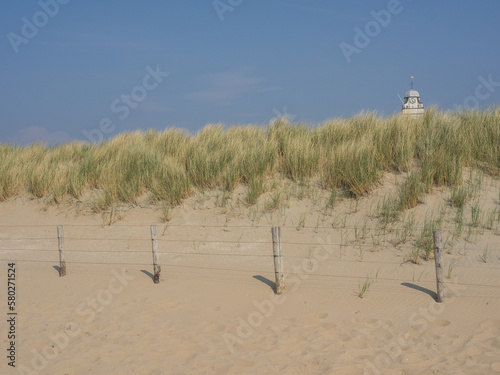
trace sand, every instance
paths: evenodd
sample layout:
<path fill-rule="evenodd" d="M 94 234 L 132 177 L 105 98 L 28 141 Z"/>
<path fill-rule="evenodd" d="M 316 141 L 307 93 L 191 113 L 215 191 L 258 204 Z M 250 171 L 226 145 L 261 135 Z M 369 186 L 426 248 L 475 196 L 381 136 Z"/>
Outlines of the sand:
<path fill-rule="evenodd" d="M 414 240 L 429 212 L 444 211 L 443 237 L 448 240 L 453 227 L 454 210 L 448 204 L 450 190 L 437 189 L 410 212 L 416 220 L 414 237 L 401 244 L 396 230 L 381 234 L 375 213 L 377 202 L 395 189 L 395 177 L 389 175 L 373 194 L 356 202 L 342 197 L 327 214 L 322 208 L 327 195 L 312 193 L 300 198 L 291 198 L 281 210 L 265 209 L 271 193 L 260 198 L 258 207 L 247 207 L 237 201 L 244 198 L 244 188 L 239 188 L 227 204 L 221 203 L 222 192 L 199 193 L 172 210 L 169 223 L 161 223 L 161 210 L 144 202 L 116 208 L 111 227 L 108 215 L 90 213 L 84 202 L 56 206 L 22 197 L 0 203 L 0 279 L 3 285 L 0 292 L 2 354 L 8 352 L 7 263 L 16 263 L 16 368 L 9 367 L 5 354 L 0 361 L 1 374 L 377 374 L 500 374 L 500 237 L 497 229 L 483 229 L 445 249 L 446 272 L 453 261 L 451 277 L 446 280 L 446 302 L 435 303 L 436 280 L 433 259 L 415 264 L 409 261 Z M 281 225 L 287 288 L 283 296 L 274 295 L 274 274 L 270 227 Z M 498 205 L 498 181 L 487 179 L 477 197 L 485 219 Z M 150 228 L 157 224 L 162 270 L 160 284 L 153 284 Z M 56 225 L 64 225 L 68 275 L 59 278 Z M 373 282 L 361 299 L 359 289 L 367 278 Z M 470 213 L 466 208 L 462 238 L 466 236 Z"/>

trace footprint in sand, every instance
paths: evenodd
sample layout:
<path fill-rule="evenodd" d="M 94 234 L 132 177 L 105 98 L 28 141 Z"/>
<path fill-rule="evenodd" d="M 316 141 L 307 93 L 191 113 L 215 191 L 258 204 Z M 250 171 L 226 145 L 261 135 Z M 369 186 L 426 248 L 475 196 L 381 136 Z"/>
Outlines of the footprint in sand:
<path fill-rule="evenodd" d="M 338 332 L 337 335 L 337 339 L 342 341 L 343 342 L 347 342 L 351 340 L 352 338 L 352 336 L 344 332 Z"/>
<path fill-rule="evenodd" d="M 443 319 L 437 319 L 428 323 L 430 324 L 429 325 L 437 327 L 442 327 L 449 326 L 451 323 L 451 321 Z"/>
<path fill-rule="evenodd" d="M 410 354 L 405 354 L 402 359 L 401 363 L 406 365 L 407 364 L 412 364 L 421 363 L 428 360 L 428 358 L 426 355 L 418 353 L 408 353 Z"/>
<path fill-rule="evenodd" d="M 167 300 L 169 301 L 165 301 L 165 308 L 172 309 L 170 310 L 175 310 L 185 306 L 185 304 L 177 301 L 171 300 Z"/>
<path fill-rule="evenodd" d="M 301 358 L 305 357 L 308 353 L 307 350 L 305 350 L 301 348 L 296 349 L 295 346 L 291 346 L 290 345 L 289 350 L 283 351 L 285 352 L 287 357 L 292 359 Z"/>
<path fill-rule="evenodd" d="M 228 328 L 224 325 L 213 322 L 206 322 L 206 323 L 202 325 L 207 328 L 204 329 L 205 332 L 212 333 L 224 332 Z"/>
<path fill-rule="evenodd" d="M 419 347 L 424 346 L 422 345 L 426 343 L 426 339 L 418 332 L 412 331 L 411 332 L 407 332 L 405 335 L 405 339 L 406 341 L 411 343 L 413 347 L 414 346 L 418 346 Z"/>
<path fill-rule="evenodd" d="M 484 322 L 479 326 L 480 329 L 491 332 L 492 333 L 500 333 L 500 320 L 488 320 Z"/>
<path fill-rule="evenodd" d="M 362 324 L 372 327 L 379 327 L 383 324 L 380 323 L 381 321 L 377 319 L 360 317 L 356 317 L 352 319 L 352 321 L 353 323 Z"/>
<path fill-rule="evenodd" d="M 492 370 L 500 373 L 500 362 L 496 362 L 492 364 L 491 363 L 491 368 Z"/>
<path fill-rule="evenodd" d="M 332 331 L 336 329 L 337 329 L 338 326 L 334 323 L 325 322 L 327 323 L 322 323 L 320 327 L 321 327 L 322 330 Z"/>
<path fill-rule="evenodd" d="M 490 343 L 488 344 L 492 347 L 500 350 L 500 339 L 499 337 L 495 337 L 497 338 L 492 339 Z"/>
<path fill-rule="evenodd" d="M 320 312 L 322 313 L 313 312 L 315 313 L 308 313 L 304 318 L 305 322 L 309 323 L 314 322 L 317 320 L 323 320 L 327 318 L 328 318 L 329 314 L 325 312 Z M 293 319 L 292 317 L 290 320 Z"/>
<path fill-rule="evenodd" d="M 351 322 L 358 324 L 364 325 L 366 328 L 373 329 L 383 328 L 388 329 L 393 326 L 393 323 L 387 320 L 382 320 L 371 318 L 356 317 L 351 320 Z"/>
<path fill-rule="evenodd" d="M 476 346 L 471 346 L 467 348 L 466 353 L 467 356 L 473 357 L 478 356 L 484 354 L 486 350 L 481 346 L 474 345 Z"/>
<path fill-rule="evenodd" d="M 354 349 L 366 349 L 368 346 L 367 340 L 364 338 L 360 337 L 356 337 L 346 341 L 346 344 L 349 348 Z"/>
<path fill-rule="evenodd" d="M 460 336 L 456 334 L 452 333 L 448 333 L 444 335 L 445 338 L 449 340 L 455 340 L 460 338 Z"/>
<path fill-rule="evenodd" d="M 377 328 L 372 331 L 372 333 L 375 337 L 380 338 L 387 340 L 389 340 L 393 338 L 393 334 L 388 330 L 384 328 Z"/>
<path fill-rule="evenodd" d="M 270 330 L 274 332 L 275 333 L 280 334 L 287 333 L 291 332 L 291 328 L 297 327 L 296 326 L 294 323 L 293 325 L 289 324 L 290 325 L 280 326 L 276 326 L 274 325 L 270 326 Z"/>

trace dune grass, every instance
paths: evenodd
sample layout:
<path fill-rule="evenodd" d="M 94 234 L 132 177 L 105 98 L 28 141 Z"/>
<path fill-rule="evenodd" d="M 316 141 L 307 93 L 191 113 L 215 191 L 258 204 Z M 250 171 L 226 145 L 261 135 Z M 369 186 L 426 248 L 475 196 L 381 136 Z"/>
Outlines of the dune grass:
<path fill-rule="evenodd" d="M 462 181 L 462 167 L 473 167 L 491 175 L 500 175 L 500 107 L 489 110 L 457 113 L 440 112 L 430 107 L 423 118 L 412 118 L 400 115 L 384 118 L 366 112 L 349 118 L 331 120 L 313 127 L 305 124 L 291 124 L 279 120 L 267 126 L 248 125 L 225 128 L 220 125 L 209 125 L 193 135 L 177 129 L 169 129 L 163 132 L 155 131 L 124 133 L 100 144 L 70 143 L 51 148 L 37 144 L 26 147 L 0 145 L 0 201 L 27 193 L 34 198 L 47 198 L 57 204 L 69 196 L 78 199 L 86 192 L 94 191 L 96 196 L 93 207 L 96 212 L 103 210 L 118 202 L 136 202 L 141 195 L 149 193 L 152 202 L 166 202 L 173 207 L 197 190 L 219 188 L 229 192 L 241 183 L 248 186 L 247 204 L 254 204 L 265 189 L 265 180 L 277 177 L 308 185 L 315 178 L 322 188 L 332 191 L 342 189 L 349 195 L 356 198 L 370 193 L 378 184 L 384 171 L 408 172 L 407 180 L 399 190 L 401 210 L 414 207 L 425 192 L 429 192 L 436 186 L 459 187 Z M 458 189 L 452 205 L 461 206 L 463 199 Z"/>

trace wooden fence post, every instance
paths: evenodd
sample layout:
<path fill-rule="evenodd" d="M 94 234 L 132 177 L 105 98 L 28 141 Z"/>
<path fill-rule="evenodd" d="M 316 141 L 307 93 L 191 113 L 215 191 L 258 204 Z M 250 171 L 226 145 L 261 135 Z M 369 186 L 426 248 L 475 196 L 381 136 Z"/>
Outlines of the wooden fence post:
<path fill-rule="evenodd" d="M 442 238 L 441 231 L 437 230 L 434 230 L 433 235 L 434 248 L 435 264 L 436 271 L 437 291 L 437 302 L 442 303 L 444 300 L 444 271 L 443 267 L 444 267 L 443 251 Z"/>
<path fill-rule="evenodd" d="M 59 273 L 60 277 L 62 277 L 66 275 L 66 265 L 63 252 L 64 250 L 64 241 L 63 226 L 59 225 L 57 227 L 58 244 L 59 252 L 60 267 L 59 265 Z"/>
<path fill-rule="evenodd" d="M 275 275 L 276 285 L 276 294 L 281 295 L 284 291 L 285 287 L 285 283 L 283 271 L 282 251 L 281 236 L 281 232 L 280 227 L 273 227 L 272 230 L 273 252 L 274 258 Z"/>
<path fill-rule="evenodd" d="M 153 279 L 155 284 L 158 284 L 160 281 L 161 266 L 159 265 L 158 248 L 156 226 L 152 225 L 151 225 L 150 229 L 151 231 L 152 249 L 153 255 L 154 277 Z"/>

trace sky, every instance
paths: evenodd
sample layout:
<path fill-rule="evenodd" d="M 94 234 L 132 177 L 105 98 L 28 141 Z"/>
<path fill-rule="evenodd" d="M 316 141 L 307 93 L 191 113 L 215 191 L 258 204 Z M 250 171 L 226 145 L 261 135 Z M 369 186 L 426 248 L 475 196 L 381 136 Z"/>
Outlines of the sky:
<path fill-rule="evenodd" d="M 315 125 L 332 118 L 351 116 L 364 111 L 375 111 L 385 117 L 401 110 L 400 98 L 410 87 L 411 76 L 425 106 L 435 105 L 444 110 L 487 108 L 500 104 L 500 4 L 499 0 L 455 1 L 413 0 L 145 0 L 141 1 L 53 0 L 7 0 L 0 15 L 0 78 L 0 143 L 30 144 L 36 141 L 51 145 L 74 140 L 97 142 L 127 131 L 178 127 L 195 133 L 208 124 L 222 123 L 227 126 L 249 124 L 266 125 L 276 117 L 286 115 L 294 121 Z"/>

